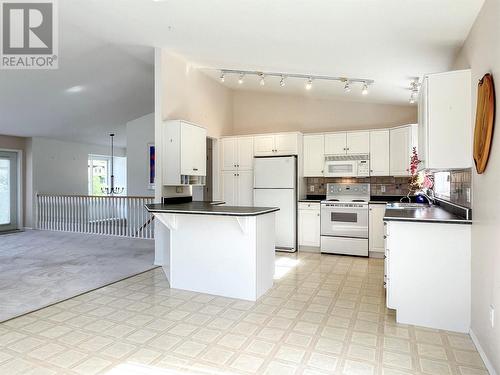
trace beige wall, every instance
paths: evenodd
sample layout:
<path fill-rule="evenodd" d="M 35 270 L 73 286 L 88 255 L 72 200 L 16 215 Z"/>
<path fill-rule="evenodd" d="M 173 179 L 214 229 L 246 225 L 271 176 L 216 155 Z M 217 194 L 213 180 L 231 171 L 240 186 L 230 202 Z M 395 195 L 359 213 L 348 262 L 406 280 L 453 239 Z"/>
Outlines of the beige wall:
<path fill-rule="evenodd" d="M 301 131 L 306 132 L 366 129 L 394 126 L 417 122 L 417 106 L 404 105 L 401 106 L 343 101 L 329 99 L 311 98 L 305 96 L 277 94 L 254 91 L 242 91 L 236 90 L 233 94 L 233 125 L 232 134 L 244 134 L 279 131 Z"/>
<path fill-rule="evenodd" d="M 229 132 L 231 128 L 232 102 L 231 91 L 218 83 L 180 57 L 163 50 L 161 61 L 162 101 L 162 120 L 175 119 L 181 119 L 205 126 L 210 137 L 218 137 Z"/>
<path fill-rule="evenodd" d="M 16 137 L 12 136 L 0 135 L 0 149 L 21 150 L 22 152 L 22 160 L 21 171 L 22 179 L 21 186 L 22 190 L 21 194 L 25 195 L 26 189 L 26 161 L 27 157 L 26 152 L 26 138 L 22 137 Z M 23 224 L 26 223 L 26 204 L 25 199 L 22 200 L 23 220 Z"/>
<path fill-rule="evenodd" d="M 500 212 L 500 201 L 498 197 L 500 182 L 500 121 L 497 113 L 495 127 L 495 132 L 489 161 L 485 174 L 479 175 L 474 170 L 473 179 L 473 195 L 472 258 L 472 330 L 496 372 L 500 374 Z M 486 73 L 491 72 L 497 81 L 496 90 L 499 94 L 500 70 L 500 0 L 486 0 L 485 4 L 476 21 L 467 40 L 456 61 L 455 68 L 471 68 L 473 80 L 473 108 L 476 107 L 477 91 L 477 82 Z M 490 306 L 495 306 L 495 328 L 491 327 L 489 318 Z M 496 100 L 497 112 L 500 108 L 500 95 L 497 94 Z"/>

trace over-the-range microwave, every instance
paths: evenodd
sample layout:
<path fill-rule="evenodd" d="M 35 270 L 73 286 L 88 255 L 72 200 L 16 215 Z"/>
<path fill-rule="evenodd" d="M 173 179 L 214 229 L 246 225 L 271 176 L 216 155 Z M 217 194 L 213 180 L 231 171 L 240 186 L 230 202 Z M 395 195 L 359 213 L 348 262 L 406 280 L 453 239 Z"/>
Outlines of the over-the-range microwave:
<path fill-rule="evenodd" d="M 365 154 L 353 154 L 351 155 L 329 155 L 325 156 L 325 160 L 324 177 L 370 177 L 369 155 Z"/>

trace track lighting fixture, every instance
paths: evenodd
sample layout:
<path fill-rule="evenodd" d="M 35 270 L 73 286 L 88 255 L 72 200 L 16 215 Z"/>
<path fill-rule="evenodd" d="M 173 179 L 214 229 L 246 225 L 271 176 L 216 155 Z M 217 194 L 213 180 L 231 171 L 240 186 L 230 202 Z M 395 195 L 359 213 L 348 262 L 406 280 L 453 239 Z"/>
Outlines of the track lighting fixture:
<path fill-rule="evenodd" d="M 286 84 L 285 80 L 285 76 L 283 75 L 282 74 L 280 81 L 280 87 L 284 87 Z"/>
<path fill-rule="evenodd" d="M 410 82 L 409 90 L 411 91 L 409 102 L 410 104 L 414 104 L 416 101 L 417 100 L 420 86 L 419 78 L 414 78 L 412 82 Z"/>
<path fill-rule="evenodd" d="M 361 95 L 366 95 L 364 96 L 368 95 L 369 91 L 368 90 L 368 84 L 365 82 L 363 85 L 361 93 L 363 94 Z"/>
<path fill-rule="evenodd" d="M 344 87 L 344 91 L 347 93 L 349 93 L 351 90 L 350 82 L 347 80 Z"/>
<path fill-rule="evenodd" d="M 305 86 L 306 91 L 307 90 L 311 90 L 312 88 L 312 79 L 310 76 Z"/>
<path fill-rule="evenodd" d="M 220 81 L 224 82 L 227 75 L 237 75 L 238 79 L 237 81 L 239 85 L 243 85 L 245 76 L 255 76 L 259 77 L 259 86 L 266 86 L 265 78 L 270 77 L 274 77 L 279 78 L 279 83 L 280 87 L 286 86 L 288 79 L 292 79 L 305 80 L 305 90 L 312 90 L 313 80 L 326 81 L 337 81 L 344 84 L 344 92 L 349 93 L 354 85 L 362 85 L 362 94 L 367 96 L 370 85 L 374 84 L 374 80 L 350 77 L 339 77 L 292 73 L 280 72 L 246 71 L 248 70 L 217 69 L 220 73 Z"/>

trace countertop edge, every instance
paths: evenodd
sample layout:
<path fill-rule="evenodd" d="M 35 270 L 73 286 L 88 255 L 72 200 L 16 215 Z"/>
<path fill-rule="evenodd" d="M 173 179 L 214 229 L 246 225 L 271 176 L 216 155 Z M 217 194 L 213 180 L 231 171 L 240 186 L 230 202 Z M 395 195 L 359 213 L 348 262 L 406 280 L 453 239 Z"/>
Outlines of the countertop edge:
<path fill-rule="evenodd" d="M 158 213 L 178 214 L 195 215 L 221 216 L 249 217 L 262 215 L 279 211 L 279 208 L 274 208 L 267 210 L 250 213 L 225 212 L 209 211 L 186 210 L 166 209 L 157 209 L 151 210 L 146 207 L 147 211 L 153 214 Z"/>
<path fill-rule="evenodd" d="M 384 217 L 383 220 L 386 221 L 406 222 L 425 223 L 432 223 L 451 224 L 472 225 L 472 221 L 471 220 L 459 219 L 448 220 L 436 219 L 424 219 L 406 218 Z"/>

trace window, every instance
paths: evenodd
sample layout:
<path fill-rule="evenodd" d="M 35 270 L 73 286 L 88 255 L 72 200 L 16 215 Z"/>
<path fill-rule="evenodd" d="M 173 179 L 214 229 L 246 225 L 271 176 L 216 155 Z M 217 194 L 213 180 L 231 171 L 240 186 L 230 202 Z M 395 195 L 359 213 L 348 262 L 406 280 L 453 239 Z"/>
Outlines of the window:
<path fill-rule="evenodd" d="M 450 172 L 436 172 L 434 175 L 434 191 L 436 196 L 443 199 L 448 200 L 450 199 L 451 187 L 451 176 Z"/>
<path fill-rule="evenodd" d="M 102 191 L 102 189 L 110 186 L 111 182 L 111 157 L 104 155 L 97 155 L 89 154 L 88 161 L 88 194 L 100 196 L 105 195 Z M 125 189 L 121 195 L 126 195 L 126 157 L 118 157 L 114 156 L 114 177 L 115 187 L 121 187 Z"/>
<path fill-rule="evenodd" d="M 101 189 L 107 187 L 110 180 L 110 157 L 105 156 L 89 155 L 88 164 L 88 195 L 104 195 Z"/>

